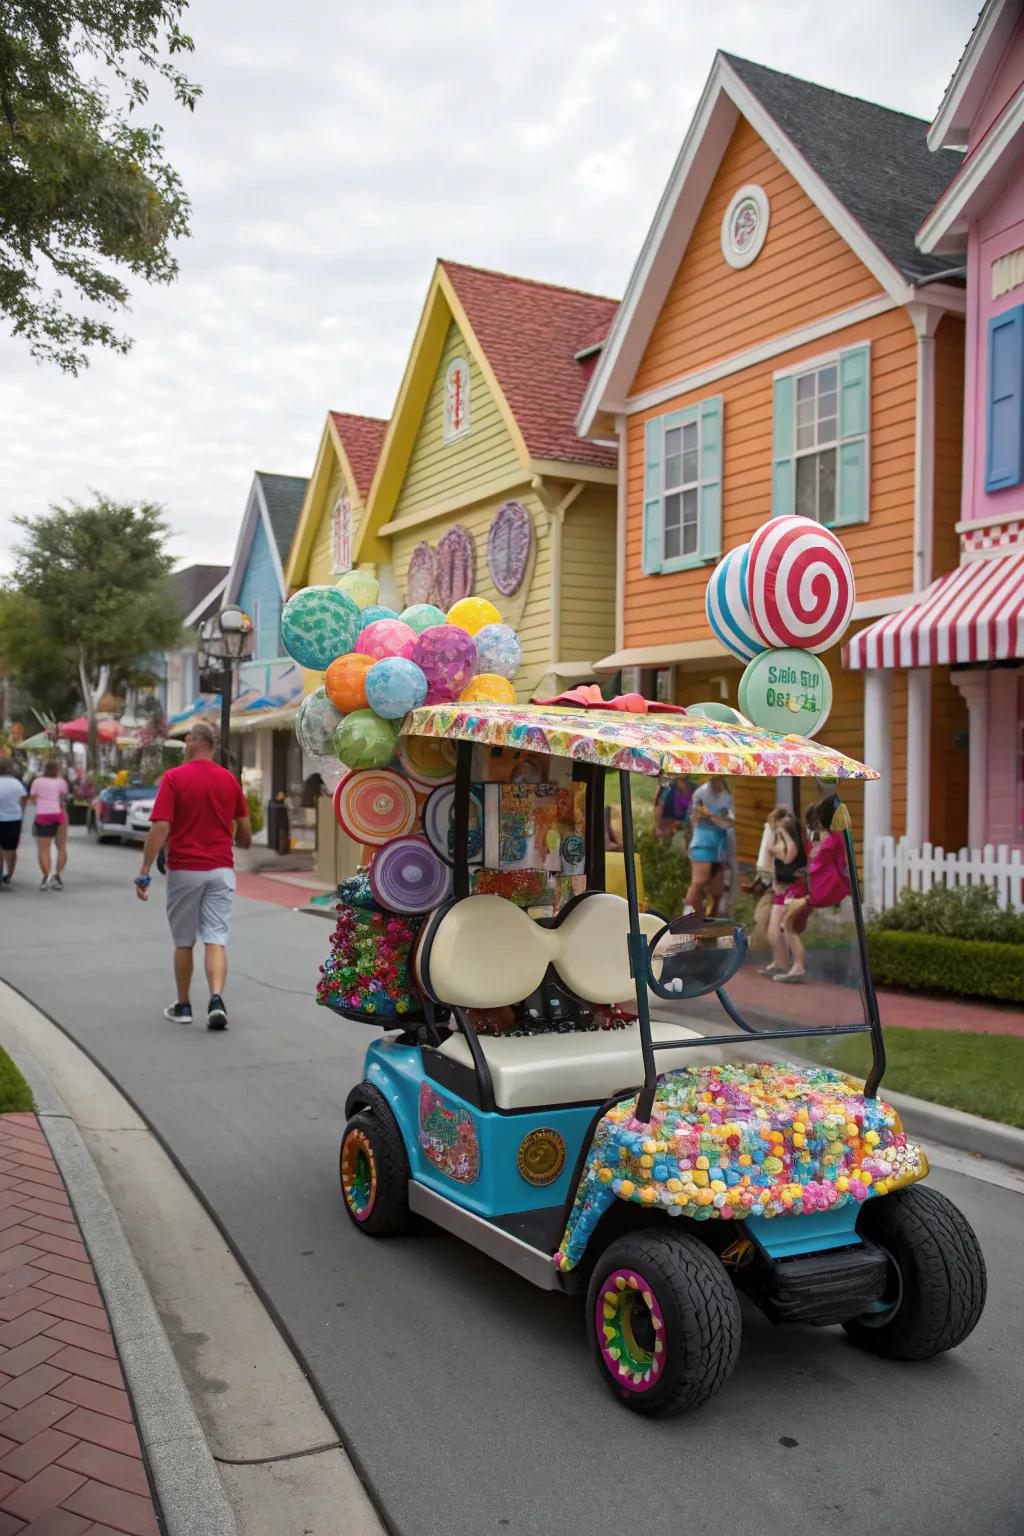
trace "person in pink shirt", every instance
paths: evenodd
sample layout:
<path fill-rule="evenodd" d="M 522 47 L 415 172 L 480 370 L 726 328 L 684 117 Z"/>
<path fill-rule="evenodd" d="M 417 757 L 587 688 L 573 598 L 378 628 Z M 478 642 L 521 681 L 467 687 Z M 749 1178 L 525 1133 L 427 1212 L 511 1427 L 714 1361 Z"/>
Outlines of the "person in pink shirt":
<path fill-rule="evenodd" d="M 34 823 L 33 832 L 37 842 L 38 860 L 42 876 L 40 891 L 63 890 L 63 873 L 67 860 L 67 838 L 68 822 L 64 801 L 70 792 L 68 782 L 61 776 L 59 762 L 53 758 L 45 763 L 42 774 L 33 779 L 28 795 L 34 806 Z M 56 868 L 52 869 L 53 849 L 56 843 Z"/>

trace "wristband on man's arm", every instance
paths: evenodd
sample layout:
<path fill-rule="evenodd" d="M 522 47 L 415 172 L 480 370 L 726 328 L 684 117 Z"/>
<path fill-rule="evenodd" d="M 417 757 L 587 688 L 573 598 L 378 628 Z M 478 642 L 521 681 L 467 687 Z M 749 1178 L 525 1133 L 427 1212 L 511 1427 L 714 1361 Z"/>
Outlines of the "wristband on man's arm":
<path fill-rule="evenodd" d="M 141 874 L 136 877 L 134 884 L 144 889 L 149 887 L 151 883 L 151 877 L 147 874 Z"/>

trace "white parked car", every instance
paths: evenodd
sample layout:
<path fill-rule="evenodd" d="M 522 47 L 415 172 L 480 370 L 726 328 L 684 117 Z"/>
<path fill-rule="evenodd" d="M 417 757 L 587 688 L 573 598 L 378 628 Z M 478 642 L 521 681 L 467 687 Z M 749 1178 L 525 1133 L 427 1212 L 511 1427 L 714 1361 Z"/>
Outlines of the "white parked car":
<path fill-rule="evenodd" d="M 124 827 L 121 832 L 122 841 L 143 843 L 150 829 L 152 811 L 155 803 L 156 793 L 155 788 L 149 797 L 132 802 L 129 806 Z"/>

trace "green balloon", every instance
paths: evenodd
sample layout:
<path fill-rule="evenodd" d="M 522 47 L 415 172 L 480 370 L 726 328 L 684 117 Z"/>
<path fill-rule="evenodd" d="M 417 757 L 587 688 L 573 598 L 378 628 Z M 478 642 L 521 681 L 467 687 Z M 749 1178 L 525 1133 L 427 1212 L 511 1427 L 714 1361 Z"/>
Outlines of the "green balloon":
<path fill-rule="evenodd" d="M 743 720 L 735 709 L 719 701 L 708 701 L 687 706 L 686 711 L 687 716 L 706 719 L 729 725 L 742 726 Z"/>
<path fill-rule="evenodd" d="M 429 603 L 422 603 L 409 606 L 399 615 L 401 621 L 405 623 L 419 635 L 424 629 L 444 624 L 446 620 L 446 614 L 438 607 Z"/>
<path fill-rule="evenodd" d="M 370 709 L 359 709 L 348 714 L 334 732 L 333 743 L 336 756 L 348 769 L 357 770 L 386 767 L 394 755 L 397 736 L 397 724 L 384 719 Z"/>

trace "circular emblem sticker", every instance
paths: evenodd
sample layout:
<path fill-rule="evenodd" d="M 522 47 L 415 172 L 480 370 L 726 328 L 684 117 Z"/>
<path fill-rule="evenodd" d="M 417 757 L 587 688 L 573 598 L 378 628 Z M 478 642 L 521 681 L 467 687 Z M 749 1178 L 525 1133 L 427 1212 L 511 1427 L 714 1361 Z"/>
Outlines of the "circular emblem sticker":
<path fill-rule="evenodd" d="M 739 711 L 756 725 L 767 730 L 807 737 L 813 736 L 826 724 L 832 703 L 832 688 L 829 674 L 819 656 L 797 649 L 781 648 L 765 651 L 749 663 L 740 680 L 738 694 Z"/>
<path fill-rule="evenodd" d="M 550 1128 L 538 1128 L 529 1133 L 520 1144 L 517 1160 L 519 1172 L 526 1181 L 535 1186 L 542 1186 L 555 1182 L 564 1167 L 566 1152 L 564 1140 L 558 1132 Z"/>

